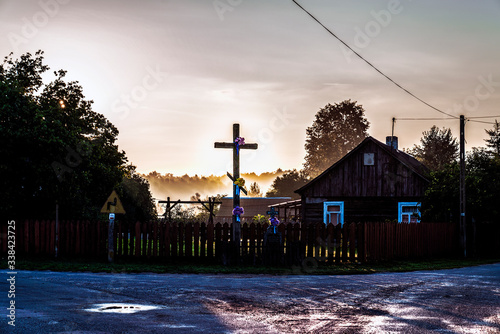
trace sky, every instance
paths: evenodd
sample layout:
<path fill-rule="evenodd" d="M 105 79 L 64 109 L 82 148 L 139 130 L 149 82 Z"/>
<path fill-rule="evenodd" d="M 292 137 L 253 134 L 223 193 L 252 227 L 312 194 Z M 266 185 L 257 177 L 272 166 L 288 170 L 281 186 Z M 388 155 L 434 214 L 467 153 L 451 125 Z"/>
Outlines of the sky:
<path fill-rule="evenodd" d="M 45 51 L 45 63 L 52 68 L 45 81 L 53 80 L 52 70 L 68 70 L 67 79 L 80 81 L 87 99 L 94 101 L 93 110 L 103 114 L 119 129 L 118 144 L 141 174 L 153 171 L 178 175 L 222 175 L 231 170 L 232 153 L 228 150 L 214 148 L 214 141 L 232 141 L 232 123 L 239 123 L 246 142 L 260 144 L 257 151 L 244 150 L 241 156 L 241 172 L 259 173 L 281 169 L 301 168 L 305 157 L 306 128 L 312 125 L 316 113 L 327 104 L 350 99 L 363 106 L 370 124 L 369 134 L 382 141 L 392 132 L 392 117 L 397 118 L 394 129 L 400 148 L 412 148 L 432 125 L 451 128 L 455 136 L 459 136 L 459 121 L 427 106 L 400 89 L 356 56 L 290 0 L 150 0 L 146 1 L 120 0 L 0 0 L 0 55 L 6 56 L 12 51 L 15 58 L 26 52 Z M 500 116 L 500 1 L 423 0 L 355 1 L 297 0 L 300 4 L 347 44 L 390 78 L 432 106 L 455 117 L 462 114 L 471 119 L 466 126 L 467 149 L 484 145 L 485 129 L 491 129 L 495 118 L 472 118 L 486 116 Z M 433 120 L 403 120 L 406 118 L 437 118 Z"/>

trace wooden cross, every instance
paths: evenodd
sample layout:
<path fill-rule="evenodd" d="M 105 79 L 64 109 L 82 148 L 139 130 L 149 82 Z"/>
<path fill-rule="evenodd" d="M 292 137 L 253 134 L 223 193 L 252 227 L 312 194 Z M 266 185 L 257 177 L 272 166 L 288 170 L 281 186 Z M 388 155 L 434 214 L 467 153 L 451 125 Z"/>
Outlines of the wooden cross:
<path fill-rule="evenodd" d="M 227 171 L 227 176 L 230 178 L 234 185 L 235 181 L 236 183 L 237 178 L 235 178 L 228 172 Z M 244 195 L 247 195 L 247 192 L 245 188 L 241 187 L 239 187 L 241 191 L 242 191 L 246 194 Z"/>
<path fill-rule="evenodd" d="M 279 215 L 279 211 L 276 211 L 274 207 L 271 207 L 271 210 L 266 212 L 266 214 L 270 215 L 271 218 L 273 218 L 277 215 Z"/>
<path fill-rule="evenodd" d="M 237 180 L 236 179 L 240 178 L 240 166 L 239 151 L 243 149 L 254 149 L 254 150 L 258 148 L 258 144 L 254 143 L 250 144 L 246 143 L 243 145 L 238 145 L 235 143 L 236 139 L 240 137 L 239 132 L 240 128 L 239 124 L 233 124 L 233 141 L 228 143 L 229 142 L 215 142 L 214 147 L 217 148 L 224 148 L 233 150 L 233 172 L 232 176 L 233 186 L 233 208 L 240 206 L 240 198 L 239 193 L 236 188 L 239 187 L 233 183 Z M 233 241 L 240 243 L 240 234 L 241 228 L 239 220 L 237 215 L 233 215 L 232 224 L 233 222 Z"/>

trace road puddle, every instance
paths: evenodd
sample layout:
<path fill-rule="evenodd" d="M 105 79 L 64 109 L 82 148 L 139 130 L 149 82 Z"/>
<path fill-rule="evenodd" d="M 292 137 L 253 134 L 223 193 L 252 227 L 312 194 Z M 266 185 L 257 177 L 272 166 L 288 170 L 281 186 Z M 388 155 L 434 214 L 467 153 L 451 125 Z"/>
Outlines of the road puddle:
<path fill-rule="evenodd" d="M 158 306 L 148 305 L 133 304 L 123 303 L 106 303 L 102 304 L 96 304 L 92 307 L 84 310 L 90 312 L 109 313 L 113 313 L 130 314 L 142 311 L 147 311 L 156 309 L 160 308 Z"/>

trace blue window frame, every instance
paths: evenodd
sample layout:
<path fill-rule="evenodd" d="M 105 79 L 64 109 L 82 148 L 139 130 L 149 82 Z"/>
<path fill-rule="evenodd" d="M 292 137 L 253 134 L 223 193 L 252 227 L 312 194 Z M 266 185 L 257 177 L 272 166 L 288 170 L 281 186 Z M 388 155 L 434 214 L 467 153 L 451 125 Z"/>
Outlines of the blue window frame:
<path fill-rule="evenodd" d="M 421 215 L 420 212 L 421 203 L 417 202 L 399 202 L 398 205 L 398 222 L 401 223 L 403 222 L 408 223 L 419 223 Z"/>
<path fill-rule="evenodd" d="M 327 224 L 331 223 L 335 225 L 341 224 L 340 225 L 342 226 L 344 222 L 344 202 L 340 201 L 334 201 L 330 202 L 324 202 L 324 223 Z"/>

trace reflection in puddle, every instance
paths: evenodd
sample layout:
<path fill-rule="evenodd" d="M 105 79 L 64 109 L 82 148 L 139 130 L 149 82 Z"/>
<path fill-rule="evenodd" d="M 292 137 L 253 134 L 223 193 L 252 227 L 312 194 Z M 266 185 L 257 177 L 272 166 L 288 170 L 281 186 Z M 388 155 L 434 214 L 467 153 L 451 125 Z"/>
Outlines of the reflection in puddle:
<path fill-rule="evenodd" d="M 150 305 L 129 304 L 125 303 L 107 303 L 103 304 L 96 304 L 91 308 L 84 310 L 90 312 L 113 313 L 117 313 L 128 314 L 135 313 L 141 311 L 147 311 L 160 308 L 159 307 Z"/>

